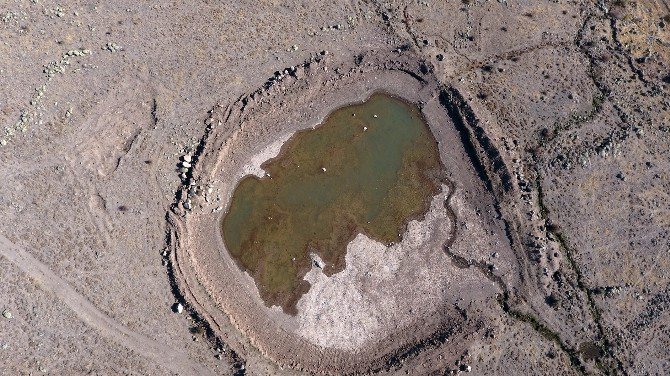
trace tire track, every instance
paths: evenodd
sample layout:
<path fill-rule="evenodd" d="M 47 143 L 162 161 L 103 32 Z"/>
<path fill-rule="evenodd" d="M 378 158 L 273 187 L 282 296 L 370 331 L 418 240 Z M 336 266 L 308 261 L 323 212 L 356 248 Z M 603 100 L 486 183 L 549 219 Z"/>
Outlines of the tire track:
<path fill-rule="evenodd" d="M 43 263 L 35 258 L 27 251 L 0 234 L 0 255 L 5 257 L 21 269 L 26 274 L 39 281 L 42 289 L 53 293 L 69 307 L 83 321 L 88 325 L 96 329 L 103 335 L 123 346 L 152 361 L 166 369 L 178 374 L 191 375 L 210 375 L 211 371 L 189 358 L 185 353 L 135 332 L 120 324 L 95 307 L 92 303 L 51 270 Z"/>

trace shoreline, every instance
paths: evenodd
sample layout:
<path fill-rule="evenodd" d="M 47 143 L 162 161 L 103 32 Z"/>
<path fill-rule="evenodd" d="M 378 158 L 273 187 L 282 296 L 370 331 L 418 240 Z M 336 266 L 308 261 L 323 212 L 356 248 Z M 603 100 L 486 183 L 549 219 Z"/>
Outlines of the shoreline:
<path fill-rule="evenodd" d="M 412 285 L 416 273 L 435 276 L 425 280 L 443 281 L 424 284 L 422 288 L 431 303 L 420 312 L 400 310 L 398 319 L 407 323 L 400 326 L 386 314 L 385 323 L 379 323 L 377 333 L 385 333 L 380 337 L 371 334 L 366 338 L 359 337 L 354 341 L 358 346 L 346 345 L 347 335 L 340 336 L 340 342 L 315 340 L 314 334 L 319 326 L 317 321 L 306 321 L 299 311 L 297 319 L 284 314 L 277 307 L 267 308 L 258 294 L 253 279 L 239 268 L 227 254 L 218 227 L 226 209 L 213 218 L 208 210 L 185 212 L 186 218 L 177 236 L 185 241 L 184 245 L 174 250 L 179 253 L 184 246 L 189 249 L 189 261 L 182 272 L 194 276 L 197 283 L 205 287 L 206 295 L 198 294 L 197 300 L 211 300 L 207 314 L 229 319 L 238 333 L 238 351 L 250 354 L 245 344 L 250 343 L 263 355 L 280 364 L 299 364 L 306 369 L 363 371 L 384 364 L 386 359 L 397 358 L 408 345 L 461 321 L 456 336 L 465 329 L 457 311 L 449 307 L 451 298 L 440 297 L 445 283 L 462 272 L 450 264 L 449 258 L 442 250 L 443 244 L 454 241 L 444 234 L 431 239 L 436 259 L 422 267 L 416 263 L 395 277 Z M 326 59 L 303 65 L 299 73 L 277 91 L 260 89 L 243 100 L 242 110 L 219 107 L 213 112 L 212 117 L 228 120 L 213 130 L 205 142 L 201 161 L 195 165 L 194 177 L 197 182 L 221 182 L 214 185 L 218 195 L 227 208 L 232 193 L 240 178 L 232 180 L 223 177 L 227 174 L 238 177 L 251 170 L 245 161 L 251 160 L 256 163 L 276 150 L 278 141 L 274 133 L 280 133 L 282 139 L 302 130 L 317 127 L 333 109 L 361 102 L 375 92 L 383 91 L 409 102 L 421 103 L 421 113 L 438 143 L 441 162 L 445 166 L 445 155 L 456 152 L 444 147 L 445 132 L 455 132 L 451 127 L 430 117 L 449 118 L 435 99 L 439 94 L 439 84 L 428 77 L 420 79 L 419 62 L 407 57 L 378 56 L 379 60 L 387 63 L 372 66 L 366 71 L 354 65 L 339 64 L 351 73 L 342 76 L 322 68 L 332 63 Z M 278 109 L 273 106 L 289 96 L 300 99 L 303 105 L 294 102 L 290 108 Z M 479 182 L 463 169 L 465 183 L 477 187 Z M 331 321 L 333 329 L 347 323 L 346 314 Z M 446 269 L 431 270 L 427 265 L 444 265 Z M 317 82 L 325 82 L 333 86 L 327 91 Z M 223 129 L 238 129 L 231 134 L 218 133 Z M 407 301 L 412 307 L 412 290 L 408 290 Z M 405 73 L 410 65 L 418 71 L 414 74 Z M 453 174 L 459 167 L 444 166 Z M 286 124 L 277 129 L 267 124 Z M 448 217 L 449 207 L 440 209 Z M 399 66 L 395 69 L 389 67 L 389 61 Z M 312 356 L 316 353 L 321 354 L 318 362 Z M 311 110 L 316 102 L 319 111 Z M 451 188 L 458 189 L 455 184 L 447 184 Z M 289 123 L 281 118 L 294 119 Z M 482 293 L 493 294 L 495 289 Z M 380 313 L 389 312 L 380 308 Z"/>

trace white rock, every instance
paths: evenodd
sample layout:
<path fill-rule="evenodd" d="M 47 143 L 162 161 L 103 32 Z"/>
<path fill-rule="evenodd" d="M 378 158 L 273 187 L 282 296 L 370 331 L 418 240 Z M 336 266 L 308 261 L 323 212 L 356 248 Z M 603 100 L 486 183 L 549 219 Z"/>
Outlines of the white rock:
<path fill-rule="evenodd" d="M 178 303 L 176 307 L 176 312 L 180 314 L 183 312 L 184 308 L 182 304 L 180 303 Z"/>
<path fill-rule="evenodd" d="M 183 161 L 185 162 L 189 162 L 189 164 L 192 160 L 192 159 L 191 155 L 187 154 L 183 156 Z"/>
<path fill-rule="evenodd" d="M 313 265 L 320 269 L 323 269 L 325 266 L 325 264 L 317 254 L 311 253 L 310 254 L 310 255 Z"/>

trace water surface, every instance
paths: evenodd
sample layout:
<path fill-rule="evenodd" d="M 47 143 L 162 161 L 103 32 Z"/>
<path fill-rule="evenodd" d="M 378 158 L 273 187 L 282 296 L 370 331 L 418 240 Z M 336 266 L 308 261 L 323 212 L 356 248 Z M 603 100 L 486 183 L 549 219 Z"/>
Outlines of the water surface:
<path fill-rule="evenodd" d="M 323 271 L 328 276 L 343 270 L 347 244 L 360 232 L 384 244 L 399 242 L 408 222 L 424 215 L 429 209 L 431 198 L 440 192 L 444 171 L 440 160 L 436 142 L 417 107 L 380 92 L 363 103 L 337 109 L 317 128 L 296 133 L 284 144 L 278 157 L 265 163 L 262 167 L 266 172 L 266 177 L 247 176 L 241 181 L 233 193 L 230 206 L 221 224 L 222 234 L 226 248 L 239 265 L 253 277 L 266 305 L 277 305 L 290 314 L 296 314 L 296 302 L 309 288 L 309 283 L 302 278 L 314 263 L 310 253 L 317 254 L 325 264 Z"/>

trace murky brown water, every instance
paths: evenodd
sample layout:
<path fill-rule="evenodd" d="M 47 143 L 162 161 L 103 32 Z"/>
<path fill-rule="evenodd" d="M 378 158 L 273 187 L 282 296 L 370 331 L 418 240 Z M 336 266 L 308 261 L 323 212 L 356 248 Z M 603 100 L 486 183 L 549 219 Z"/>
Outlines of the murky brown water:
<path fill-rule="evenodd" d="M 296 314 L 296 302 L 310 287 L 302 278 L 312 266 L 311 252 L 318 254 L 325 263 L 324 273 L 331 275 L 343 270 L 347 244 L 360 232 L 384 244 L 399 242 L 409 220 L 422 216 L 429 210 L 431 198 L 439 192 L 443 173 L 436 142 L 417 107 L 385 94 L 376 94 L 364 103 L 341 108 L 335 111 L 316 129 L 299 132 L 287 141 L 278 157 L 262 165 L 267 177 L 250 176 L 243 179 L 233 193 L 232 201 L 221 225 L 224 242 L 231 255 L 255 280 L 264 301 L 269 305 L 280 305 L 286 313 Z"/>

